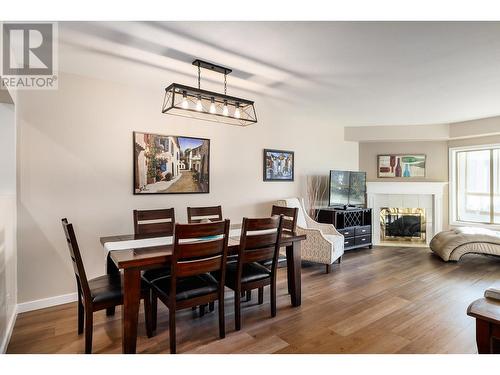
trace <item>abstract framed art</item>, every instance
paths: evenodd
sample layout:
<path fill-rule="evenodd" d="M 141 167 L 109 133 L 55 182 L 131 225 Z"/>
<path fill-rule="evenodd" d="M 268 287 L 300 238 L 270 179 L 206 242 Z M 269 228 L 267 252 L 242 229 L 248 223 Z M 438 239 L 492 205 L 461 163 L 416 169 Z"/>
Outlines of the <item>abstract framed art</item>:
<path fill-rule="evenodd" d="M 422 154 L 385 154 L 383 155 L 378 155 L 377 176 L 380 178 L 421 178 L 425 177 L 426 169 L 426 155 Z"/>
<path fill-rule="evenodd" d="M 294 152 L 291 151 L 268 149 L 264 149 L 263 160 L 263 181 L 294 181 Z"/>
<path fill-rule="evenodd" d="M 210 139 L 154 134 L 147 133 L 133 132 L 134 150 L 134 194 L 177 194 L 200 193 L 209 193 L 209 179 Z"/>

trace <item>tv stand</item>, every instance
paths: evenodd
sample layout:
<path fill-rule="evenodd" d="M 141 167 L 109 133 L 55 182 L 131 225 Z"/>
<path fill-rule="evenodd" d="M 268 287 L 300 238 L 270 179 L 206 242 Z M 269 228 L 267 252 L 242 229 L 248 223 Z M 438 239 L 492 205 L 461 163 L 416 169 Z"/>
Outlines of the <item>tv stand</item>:
<path fill-rule="evenodd" d="M 367 247 L 371 249 L 373 245 L 372 240 L 372 212 L 371 208 L 365 208 L 347 207 L 347 210 L 342 207 L 331 207 L 318 210 L 318 222 L 323 223 L 333 224 L 336 228 L 344 237 L 344 250 L 350 250 L 358 248 Z"/>

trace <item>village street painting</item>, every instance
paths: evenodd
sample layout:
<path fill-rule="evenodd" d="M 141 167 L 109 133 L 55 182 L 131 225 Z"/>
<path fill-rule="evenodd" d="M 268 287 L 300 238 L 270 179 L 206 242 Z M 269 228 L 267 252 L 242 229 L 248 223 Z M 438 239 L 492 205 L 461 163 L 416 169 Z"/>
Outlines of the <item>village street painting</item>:
<path fill-rule="evenodd" d="M 164 194 L 187 193 L 209 193 L 209 163 L 210 141 L 207 139 L 177 136 L 173 136 L 134 132 L 134 194 Z"/>

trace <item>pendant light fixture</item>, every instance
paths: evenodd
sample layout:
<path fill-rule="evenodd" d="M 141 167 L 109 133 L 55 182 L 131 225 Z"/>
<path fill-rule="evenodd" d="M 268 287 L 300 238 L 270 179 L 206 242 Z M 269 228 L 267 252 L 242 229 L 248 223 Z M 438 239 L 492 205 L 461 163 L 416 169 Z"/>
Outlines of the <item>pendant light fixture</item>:
<path fill-rule="evenodd" d="M 198 88 L 173 83 L 166 88 L 162 109 L 162 113 L 211 121 L 234 125 L 245 126 L 258 122 L 253 101 L 227 95 L 227 75 L 231 73 L 231 69 L 200 60 L 196 60 L 192 62 L 198 69 Z M 207 69 L 224 75 L 224 94 L 201 89 L 201 68 Z"/>

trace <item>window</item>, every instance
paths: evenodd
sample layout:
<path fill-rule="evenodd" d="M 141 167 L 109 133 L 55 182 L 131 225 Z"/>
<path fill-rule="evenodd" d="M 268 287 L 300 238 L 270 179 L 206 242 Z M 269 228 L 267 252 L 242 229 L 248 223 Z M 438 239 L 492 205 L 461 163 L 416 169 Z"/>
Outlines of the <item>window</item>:
<path fill-rule="evenodd" d="M 480 223 L 487 224 L 500 224 L 500 145 L 492 146 L 462 148 L 450 149 L 451 192 L 450 199 L 450 204 L 453 221 L 458 222 Z"/>

